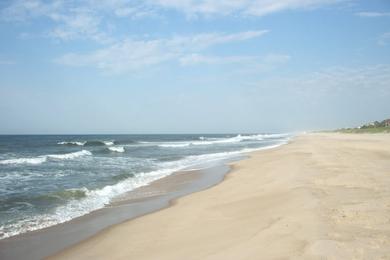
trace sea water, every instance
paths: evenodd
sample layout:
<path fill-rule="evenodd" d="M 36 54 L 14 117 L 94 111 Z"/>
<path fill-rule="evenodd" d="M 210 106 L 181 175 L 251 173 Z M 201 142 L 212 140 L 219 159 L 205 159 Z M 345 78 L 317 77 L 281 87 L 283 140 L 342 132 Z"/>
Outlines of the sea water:
<path fill-rule="evenodd" d="M 0 239 L 65 222 L 108 205 L 115 197 L 169 175 L 176 171 L 188 169 L 195 169 L 212 162 L 216 162 L 236 157 L 248 152 L 277 146 L 285 143 L 291 135 L 285 134 L 225 134 L 223 135 L 62 135 L 0 136 Z"/>

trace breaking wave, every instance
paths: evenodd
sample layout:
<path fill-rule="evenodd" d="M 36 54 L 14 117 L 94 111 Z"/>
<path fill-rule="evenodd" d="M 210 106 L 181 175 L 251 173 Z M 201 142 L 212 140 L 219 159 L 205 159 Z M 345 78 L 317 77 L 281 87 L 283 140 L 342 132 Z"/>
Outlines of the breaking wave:
<path fill-rule="evenodd" d="M 81 146 L 85 145 L 86 142 L 72 141 L 64 141 L 56 143 L 60 145 L 76 146 Z"/>
<path fill-rule="evenodd" d="M 105 141 L 94 140 L 90 141 L 63 141 L 56 143 L 60 145 L 77 146 L 109 146 L 114 145 L 114 141 Z"/>
<path fill-rule="evenodd" d="M 125 151 L 124 147 L 109 147 L 108 149 L 113 152 L 116 152 L 121 153 L 125 152 Z"/>
<path fill-rule="evenodd" d="M 24 158 L 10 159 L 2 160 L 1 159 L 0 164 L 4 165 L 11 164 L 30 164 L 34 165 L 36 164 L 40 164 L 46 161 L 47 159 L 44 155 L 43 157 L 29 158 Z"/>
<path fill-rule="evenodd" d="M 74 159 L 78 157 L 89 155 L 92 155 L 91 151 L 83 150 L 82 151 L 72 152 L 74 153 L 58 154 L 44 155 L 36 157 L 30 158 L 21 158 L 11 159 L 1 160 L 0 163 L 1 164 L 5 165 L 10 164 L 18 165 L 19 164 L 27 164 L 36 165 L 41 164 L 45 162 L 49 159 L 58 160 L 65 160 Z"/>
<path fill-rule="evenodd" d="M 261 141 L 265 139 L 279 138 L 287 136 L 287 134 L 266 134 L 246 135 L 242 135 L 240 134 L 234 137 L 222 138 L 203 137 L 203 136 L 199 137 L 199 140 L 191 141 L 184 141 L 170 142 L 158 144 L 159 147 L 168 148 L 179 148 L 191 146 L 202 145 L 206 145 L 227 144 L 238 143 L 248 141 Z"/>

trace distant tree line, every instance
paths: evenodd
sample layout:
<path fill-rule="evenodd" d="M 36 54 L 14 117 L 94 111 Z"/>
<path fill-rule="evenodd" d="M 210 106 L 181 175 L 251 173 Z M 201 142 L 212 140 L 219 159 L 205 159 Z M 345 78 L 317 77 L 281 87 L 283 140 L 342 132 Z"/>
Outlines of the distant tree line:
<path fill-rule="evenodd" d="M 385 119 L 387 120 L 379 121 L 375 121 L 361 126 L 360 129 L 374 128 L 383 127 L 390 127 L 390 119 Z"/>

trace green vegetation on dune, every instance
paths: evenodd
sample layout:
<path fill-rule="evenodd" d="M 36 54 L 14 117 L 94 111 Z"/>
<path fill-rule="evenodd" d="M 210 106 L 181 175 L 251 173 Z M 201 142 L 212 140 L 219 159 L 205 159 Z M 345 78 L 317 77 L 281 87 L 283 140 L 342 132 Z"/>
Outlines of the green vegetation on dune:
<path fill-rule="evenodd" d="M 335 132 L 348 133 L 390 133 L 390 127 L 375 127 L 371 128 L 349 128 L 339 129 L 335 130 Z"/>
<path fill-rule="evenodd" d="M 377 121 L 365 124 L 359 127 L 355 128 L 346 128 L 334 130 L 333 132 L 350 133 L 390 133 L 390 119 L 388 119 L 381 121 Z"/>

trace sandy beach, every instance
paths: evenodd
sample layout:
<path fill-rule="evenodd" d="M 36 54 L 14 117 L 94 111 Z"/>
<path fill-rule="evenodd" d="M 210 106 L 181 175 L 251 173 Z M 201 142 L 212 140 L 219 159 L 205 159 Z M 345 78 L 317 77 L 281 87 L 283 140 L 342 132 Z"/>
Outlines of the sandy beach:
<path fill-rule="evenodd" d="M 50 259 L 286 259 L 390 259 L 390 134 L 308 134 L 296 137 L 288 144 L 275 149 L 256 152 L 251 154 L 250 158 L 232 164 L 232 169 L 223 182 L 209 189 L 186 196 L 172 202 L 171 206 L 151 214 L 113 226 L 78 244 L 55 255 Z"/>

